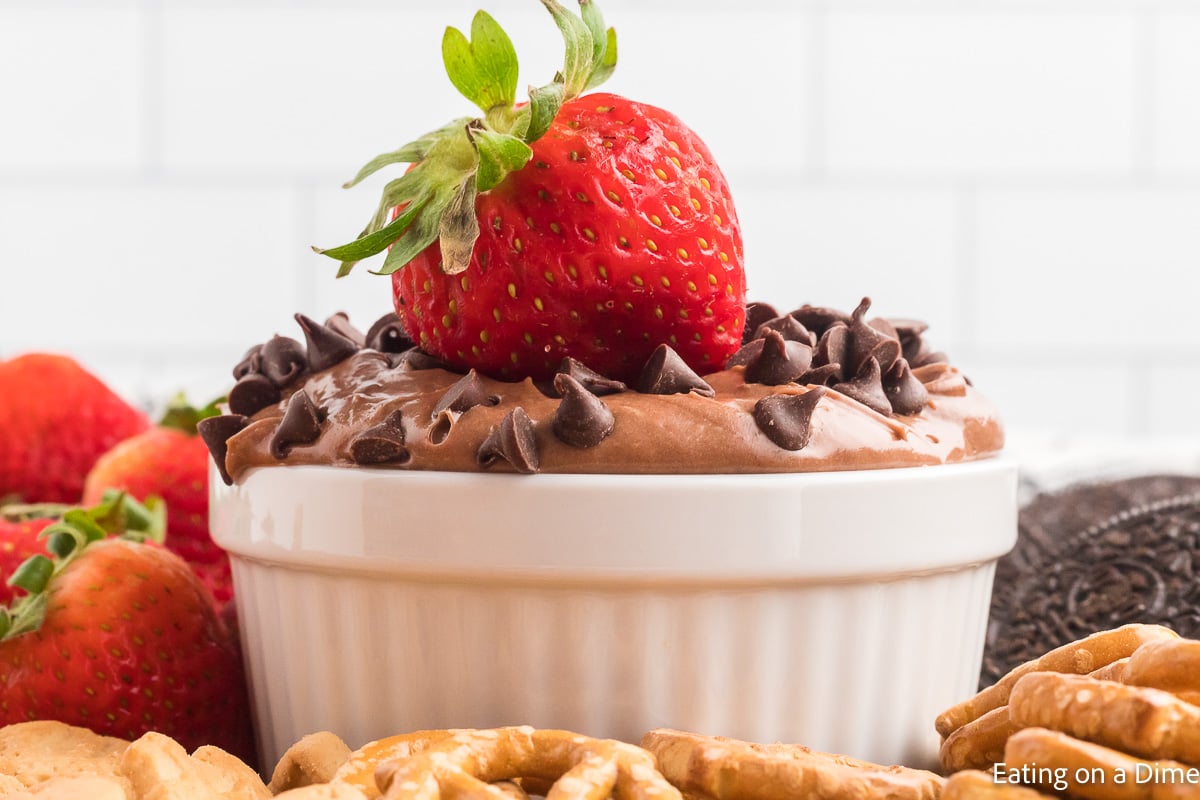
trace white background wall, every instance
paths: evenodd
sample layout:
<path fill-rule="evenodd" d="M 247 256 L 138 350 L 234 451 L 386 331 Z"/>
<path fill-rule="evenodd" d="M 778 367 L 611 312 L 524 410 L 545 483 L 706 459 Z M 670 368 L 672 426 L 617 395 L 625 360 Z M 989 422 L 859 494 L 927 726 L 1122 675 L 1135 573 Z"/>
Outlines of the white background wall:
<path fill-rule="evenodd" d="M 1142 435 L 1200 434 L 1200 48 L 1200 3 L 1179 0 L 663 0 L 607 0 L 602 5 L 621 36 L 621 65 L 607 89 L 673 109 L 706 138 L 732 184 L 744 230 L 751 295 L 789 307 L 805 302 L 850 307 L 868 293 L 882 314 L 925 317 L 934 338 L 999 405 L 1014 429 Z M 523 57 L 522 84 L 545 82 L 560 62 L 557 31 L 535 0 L 243 0 L 0 0 L 0 357 L 35 348 L 72 352 L 132 397 L 154 403 L 181 387 L 217 393 L 244 347 L 277 331 L 293 334 L 292 311 L 321 315 L 343 308 L 364 324 L 389 308 L 388 281 L 361 270 L 342 282 L 307 246 L 336 244 L 356 233 L 375 203 L 378 182 L 346 193 L 337 187 L 367 159 L 470 109 L 443 78 L 438 46 L 444 24 L 465 28 L 481 4 L 506 25 Z"/>

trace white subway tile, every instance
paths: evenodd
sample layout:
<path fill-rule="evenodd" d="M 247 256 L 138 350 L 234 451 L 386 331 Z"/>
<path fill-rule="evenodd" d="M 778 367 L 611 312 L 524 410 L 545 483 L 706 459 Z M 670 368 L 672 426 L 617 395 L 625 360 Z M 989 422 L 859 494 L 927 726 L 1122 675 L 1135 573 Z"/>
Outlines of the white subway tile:
<path fill-rule="evenodd" d="M 0 128 L 0 169 L 27 173 L 92 168 L 130 167 L 139 163 L 144 142 L 143 42 L 141 22 L 135 3 L 101 8 L 54 9 L 34 6 L 0 6 L 0 100 L 4 121 Z"/>
<path fill-rule="evenodd" d="M 900 172 L 965 172 L 1129 170 L 1133 156 L 1135 19 L 1131 13 L 952 13 L 889 12 L 829 13 L 827 87 L 825 93 L 829 113 L 826 134 L 829 163 L 833 170 Z"/>
<path fill-rule="evenodd" d="M 1178 169 L 1193 170 L 1200 169 L 1200 82 L 1196 81 L 1200 73 L 1200 14 L 1167 14 L 1157 18 L 1154 33 L 1154 70 L 1155 82 L 1152 92 L 1154 107 L 1156 166 L 1165 170 Z"/>
<path fill-rule="evenodd" d="M 392 150 L 455 117 L 469 114 L 470 107 L 440 75 L 441 25 L 435 17 L 393 8 L 310 8 L 295 6 L 275 9 L 223 7 L 169 8 L 165 11 L 165 69 L 165 161 L 169 169 L 308 170 L 350 178 L 359 166 L 380 152 Z"/>
<path fill-rule="evenodd" d="M 1189 353 L 1184 353 L 1170 365 L 1161 364 L 1148 369 L 1149 379 L 1145 386 L 1138 387 L 1137 392 L 1144 393 L 1146 405 L 1146 416 L 1143 427 L 1148 433 L 1164 436 L 1200 436 L 1200 415 L 1196 412 L 1200 403 L 1200 350 Z"/>
<path fill-rule="evenodd" d="M 169 7 L 165 13 L 165 160 L 170 169 L 189 170 L 224 167 L 246 170 L 289 170 L 349 177 L 364 162 L 454 118 L 479 113 L 449 85 L 442 66 L 440 43 L 445 25 L 469 29 L 471 13 L 456 9 L 414 11 L 356 6 L 352 7 L 229 8 Z M 730 12 L 679 14 L 640 11 L 608 16 L 619 28 L 621 61 L 612 80 L 602 88 L 670 109 L 701 134 L 722 164 L 798 165 L 804 150 L 804 70 L 796 49 L 808 33 L 804 17 L 793 12 L 745 16 Z M 562 64 L 562 41 L 549 15 L 535 4 L 494 12 L 512 37 L 522 64 L 520 88 L 547 83 Z M 769 148 L 746 143 L 762 141 L 751 130 L 773 131 L 778 138 Z"/>
<path fill-rule="evenodd" d="M 4 310 L 0 317 L 0 338 L 7 350 L 54 349 L 91 357 L 147 359 L 147 373 L 163 354 L 182 360 L 208 356 L 225 358 L 231 366 L 246 348 L 288 320 L 295 304 L 294 274 L 302 246 L 293 223 L 293 200 L 290 192 L 248 188 L 166 187 L 63 188 L 0 187 L 0 241 L 5 241 L 5 265 L 0 287 Z"/>
<path fill-rule="evenodd" d="M 1079 353 L 1054 361 L 1029 359 L 1025 364 L 1010 357 L 994 358 L 977 356 L 963 369 L 976 388 L 993 403 L 1007 429 L 1030 435 L 1096 434 L 1123 435 L 1132 432 L 1133 387 L 1125 363 L 1107 364 L 1086 353 Z"/>
<path fill-rule="evenodd" d="M 1100 355 L 1138 352 L 1140 348 L 1171 349 L 1200 347 L 1200 326 L 1184 324 L 1200 311 L 1200 224 L 1200 191 L 1098 190 L 995 191 L 981 193 L 978 205 L 977 273 L 974 280 L 977 342 L 987 347 L 1069 347 Z"/>
<path fill-rule="evenodd" d="M 791 189 L 743 185 L 737 186 L 738 209 L 745 245 L 749 298 L 770 302 L 782 311 L 807 303 L 852 310 L 864 295 L 874 299 L 873 311 L 881 315 L 924 319 L 931 324 L 930 341 L 938 347 L 952 347 L 958 338 L 956 301 L 954 200 L 949 191 L 917 190 L 812 188 Z"/>

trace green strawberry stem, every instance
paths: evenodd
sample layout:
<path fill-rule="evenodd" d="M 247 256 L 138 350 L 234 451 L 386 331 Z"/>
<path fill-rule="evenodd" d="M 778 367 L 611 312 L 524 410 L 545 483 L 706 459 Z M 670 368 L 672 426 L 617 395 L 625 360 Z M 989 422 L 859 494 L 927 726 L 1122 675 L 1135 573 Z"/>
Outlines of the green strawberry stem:
<path fill-rule="evenodd" d="M 7 503 L 0 506 L 0 519 L 13 523 L 41 519 L 56 518 L 73 509 L 74 505 L 59 503 L 47 503 L 31 504 Z"/>
<path fill-rule="evenodd" d="M 165 508 L 159 498 L 151 497 L 143 504 L 124 492 L 112 490 L 106 492 L 100 505 L 86 509 L 69 507 L 58 521 L 46 527 L 38 536 L 46 540 L 48 555 L 33 555 L 21 564 L 8 579 L 7 584 L 26 592 L 9 606 L 0 606 L 0 641 L 39 629 L 44 619 L 48 596 L 46 590 L 52 578 L 86 550 L 91 543 L 115 536 L 135 541 L 151 540 L 159 543 L 163 541 L 166 525 Z"/>
<path fill-rule="evenodd" d="M 219 404 L 225 402 L 226 398 L 222 397 L 215 399 L 203 407 L 197 408 L 189 404 L 182 392 L 173 397 L 158 424 L 161 427 L 178 430 L 190 435 L 196 435 L 198 422 L 206 418 L 217 416 L 221 414 Z"/>
<path fill-rule="evenodd" d="M 373 158 L 345 187 L 351 187 L 388 165 L 406 163 L 413 165 L 404 175 L 387 183 L 375 214 L 356 240 L 334 248 L 313 250 L 342 262 L 337 277 L 346 276 L 359 261 L 390 249 L 378 274 L 391 274 L 406 265 L 436 240 L 440 245 L 443 271 L 453 275 L 466 269 L 479 232 L 474 203 L 479 193 L 495 188 L 509 173 L 522 169 L 532 156 L 531 144 L 545 134 L 563 103 L 604 82 L 616 67 L 617 50 L 615 30 L 606 28 L 600 11 L 594 0 L 580 0 L 580 15 L 573 14 L 555 0 L 541 0 L 562 34 L 565 48 L 564 67 L 549 85 L 529 89 L 529 102 L 515 105 L 519 63 L 511 40 L 495 20 L 482 10 L 473 17 L 469 39 L 455 28 L 447 27 L 442 42 L 443 60 L 452 85 L 483 112 L 482 118 L 460 118 L 394 151 Z M 393 209 L 401 209 L 393 220 Z"/>

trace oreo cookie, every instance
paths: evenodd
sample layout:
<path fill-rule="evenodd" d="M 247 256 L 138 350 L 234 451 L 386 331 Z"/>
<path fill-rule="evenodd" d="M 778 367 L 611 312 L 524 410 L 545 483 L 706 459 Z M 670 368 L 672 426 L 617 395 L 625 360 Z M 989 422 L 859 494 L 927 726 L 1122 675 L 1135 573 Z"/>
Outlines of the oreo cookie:
<path fill-rule="evenodd" d="M 1185 637 L 1200 638 L 1200 483 L 1200 478 L 1161 475 L 1079 486 L 1037 497 L 1020 511 L 1018 544 L 997 566 L 980 686 L 989 686 L 1014 667 L 1056 647 L 1097 631 L 1131 623 L 1155 623 L 1169 626 Z"/>

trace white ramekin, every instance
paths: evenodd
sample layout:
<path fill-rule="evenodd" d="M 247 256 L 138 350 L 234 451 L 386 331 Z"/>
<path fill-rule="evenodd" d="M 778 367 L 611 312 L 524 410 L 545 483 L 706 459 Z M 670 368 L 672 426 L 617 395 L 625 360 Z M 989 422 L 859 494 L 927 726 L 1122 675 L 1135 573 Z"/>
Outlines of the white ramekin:
<path fill-rule="evenodd" d="M 416 729 L 530 724 L 634 741 L 651 728 L 666 726 L 757 741 L 788 741 L 886 763 L 932 764 L 936 752 L 935 715 L 973 692 L 978 679 L 995 560 L 1011 548 L 1016 536 L 1016 468 L 1008 459 L 994 458 L 966 464 L 902 469 L 783 475 L 503 475 L 306 467 L 260 468 L 231 488 L 213 479 L 212 534 L 230 554 L 264 764 L 270 764 L 301 735 L 331 729 L 352 745 Z"/>

